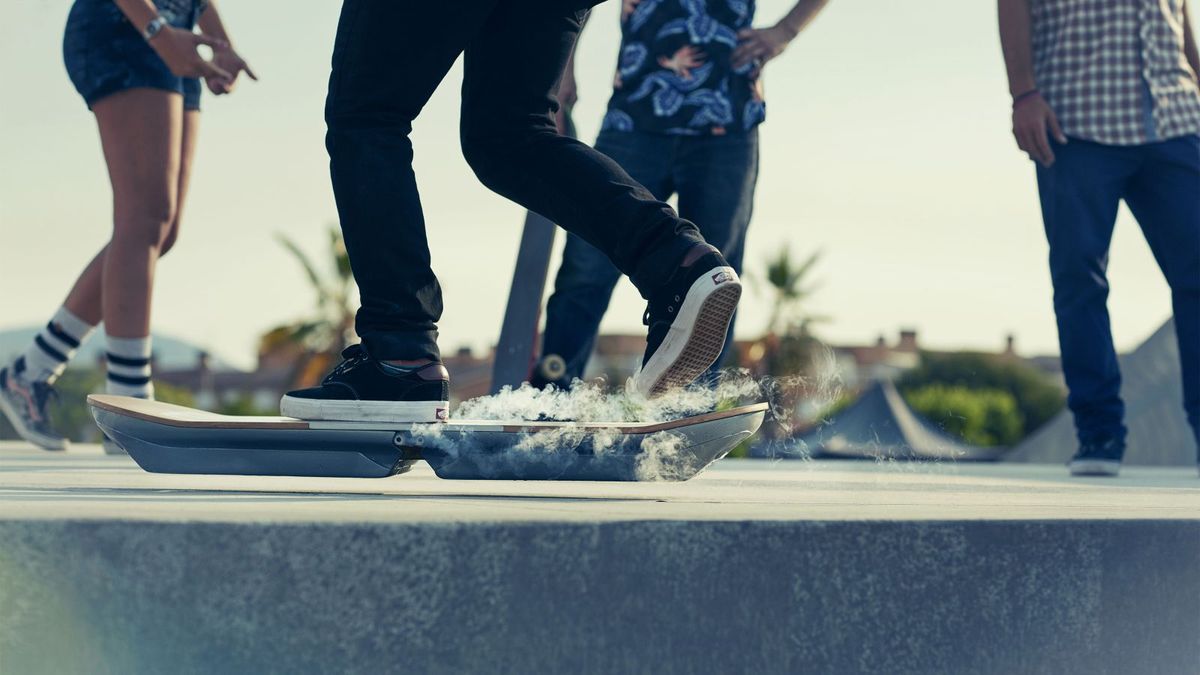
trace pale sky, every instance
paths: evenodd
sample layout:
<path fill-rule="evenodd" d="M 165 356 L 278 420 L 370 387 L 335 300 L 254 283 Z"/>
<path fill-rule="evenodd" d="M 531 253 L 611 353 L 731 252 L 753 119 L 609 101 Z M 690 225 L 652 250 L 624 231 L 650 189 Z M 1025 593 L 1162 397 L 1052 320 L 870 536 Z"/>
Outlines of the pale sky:
<path fill-rule="evenodd" d="M 1022 353 L 1057 352 L 1044 240 L 1031 164 L 1017 151 L 1009 132 L 1009 102 L 991 0 L 925 0 L 919 3 L 872 0 L 832 0 L 824 14 L 765 70 L 769 120 L 763 125 L 761 174 L 746 256 L 747 277 L 760 276 L 764 260 L 785 245 L 801 255 L 821 248 L 820 288 L 810 310 L 834 318 L 820 333 L 834 343 L 865 342 L 913 326 L 930 347 L 999 349 L 1007 332 L 1016 332 Z M 286 231 L 314 255 L 323 252 L 326 227 L 336 219 L 323 142 L 322 109 L 339 4 L 331 0 L 222 0 L 221 7 L 235 43 L 262 79 L 221 100 L 206 95 L 197 164 L 179 246 L 160 265 L 154 310 L 154 330 L 189 339 L 238 365 L 252 366 L 257 334 L 307 312 L 313 298 L 299 269 L 272 237 Z M 0 106 L 0 328 L 39 324 L 58 306 L 78 271 L 109 236 L 111 197 L 93 119 L 66 77 L 60 50 L 69 0 L 6 0 L 0 23 L 0 71 L 5 89 Z M 423 196 L 434 263 L 447 295 L 440 342 L 447 353 L 464 344 L 483 349 L 497 338 L 524 212 L 479 185 L 460 155 L 457 133 L 460 71 L 456 66 L 415 124 L 416 169 Z M 1110 305 L 1118 348 L 1133 347 L 1170 315 L 1169 291 L 1134 221 L 1123 209 L 1112 248 Z M 581 99 L 576 116 L 582 138 L 593 141 L 607 100 L 618 43 L 618 2 L 598 6 L 577 53 Z M 607 332 L 641 332 L 642 300 L 624 281 L 602 327 Z M 750 289 L 740 316 L 739 336 L 760 335 L 768 315 L 768 294 Z M 767 26 L 790 8 L 790 0 L 760 0 L 757 25 Z"/>

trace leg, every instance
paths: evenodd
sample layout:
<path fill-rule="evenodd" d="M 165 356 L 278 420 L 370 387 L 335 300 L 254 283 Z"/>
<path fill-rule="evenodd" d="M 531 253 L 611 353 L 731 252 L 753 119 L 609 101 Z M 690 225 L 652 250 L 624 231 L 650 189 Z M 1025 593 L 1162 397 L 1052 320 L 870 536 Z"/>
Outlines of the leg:
<path fill-rule="evenodd" d="M 604 254 L 575 234 L 568 234 L 553 292 L 547 303 L 546 322 L 542 350 L 543 358 L 556 354 L 565 361 L 565 373 L 552 382 L 561 388 L 582 376 L 593 349 L 598 329 L 621 273 Z M 614 160 L 655 196 L 665 200 L 673 190 L 669 177 L 672 151 L 676 140 L 660 135 L 610 131 L 601 133 L 595 148 Z M 541 386 L 550 381 L 540 374 L 534 386 Z"/>
<path fill-rule="evenodd" d="M 605 255 L 576 235 L 568 233 L 553 293 L 547 301 L 546 322 L 542 345 L 542 358 L 561 357 L 565 363 L 565 370 L 562 375 L 552 380 L 539 369 L 534 386 L 542 387 L 549 382 L 566 389 L 575 378 L 581 378 L 594 346 L 596 334 L 615 287 L 621 275 Z"/>
<path fill-rule="evenodd" d="M 162 244 L 176 218 L 183 121 L 182 99 L 179 94 L 153 89 L 129 89 L 96 102 L 94 107 L 114 194 L 114 234 L 104 256 L 102 292 L 103 315 L 108 335 L 120 338 L 143 338 L 148 336 L 153 275 Z"/>
<path fill-rule="evenodd" d="M 751 218 L 759 164 L 758 130 L 754 129 L 747 133 L 682 139 L 680 156 L 675 164 L 674 179 L 678 187 L 680 212 L 683 217 L 696 223 L 705 239 L 719 248 L 732 268 L 741 273 L 747 231 Z M 724 363 L 733 345 L 734 320 L 730 322 L 724 349 L 709 371 L 714 375 Z"/>
<path fill-rule="evenodd" d="M 104 246 L 84 269 L 67 296 L 64 306 L 75 315 L 94 325 L 102 320 L 102 298 L 103 272 L 108 245 Z M 191 173 L 191 165 L 194 153 L 200 115 L 198 111 L 184 111 L 180 151 L 180 162 L 177 186 L 177 206 L 174 212 L 174 218 L 166 229 L 159 247 L 159 257 L 163 256 L 173 248 L 178 236 L 182 207 L 186 196 Z"/>
<path fill-rule="evenodd" d="M 1126 432 L 1123 421 L 1124 407 L 1119 394 L 1121 380 L 1106 305 L 1108 286 L 1106 275 L 1109 247 L 1121 194 L 1136 165 L 1136 149 L 1105 146 L 1072 138 L 1068 144 L 1056 147 L 1057 161 L 1050 169 L 1037 168 L 1042 212 L 1050 250 L 1049 257 L 1063 371 L 1069 389 L 1068 404 L 1074 415 L 1079 440 L 1084 446 L 1116 440 L 1122 443 Z"/>
<path fill-rule="evenodd" d="M 518 0 L 501 0 L 483 30 L 466 49 L 462 112 L 463 153 L 481 181 L 496 192 L 543 215 L 603 251 L 622 272 L 627 274 L 644 295 L 664 283 L 692 246 L 703 241 L 693 224 L 679 218 L 672 209 L 631 178 L 617 163 L 584 144 L 557 134 L 553 117 L 557 105 L 553 97 L 565 62 L 578 34 L 587 3 L 580 0 L 571 8 L 548 10 L 547 3 Z"/>
<path fill-rule="evenodd" d="M 1200 183 L 1200 136 L 1193 135 L 1155 144 L 1148 149 L 1149 157 L 1131 182 L 1126 193 L 1126 200 L 1142 228 L 1153 253 L 1171 288 L 1176 331 L 1183 378 L 1184 404 L 1188 419 L 1200 445 L 1200 195 L 1196 192 Z"/>
<path fill-rule="evenodd" d="M 331 177 L 346 246 L 362 298 L 355 327 L 370 355 L 381 360 L 439 360 L 436 323 L 442 312 L 441 289 L 430 265 L 424 220 L 412 165 L 411 124 L 461 51 L 478 30 L 496 0 L 471 0 L 449 15 L 440 3 L 398 2 L 391 0 L 347 0 L 343 5 L 334 50 L 326 109 Z"/>

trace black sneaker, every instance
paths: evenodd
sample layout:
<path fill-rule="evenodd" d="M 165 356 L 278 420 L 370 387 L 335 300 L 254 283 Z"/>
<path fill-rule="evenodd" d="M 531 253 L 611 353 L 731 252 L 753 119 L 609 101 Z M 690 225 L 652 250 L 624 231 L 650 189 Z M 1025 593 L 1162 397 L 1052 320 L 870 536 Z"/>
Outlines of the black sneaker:
<path fill-rule="evenodd" d="M 686 267 L 679 268 L 658 293 L 650 297 L 643 321 L 649 328 L 646 351 L 641 369 L 634 379 L 635 389 L 648 397 L 660 394 L 672 388 L 686 386 L 707 370 L 716 360 L 723 349 L 727 331 L 741 295 L 742 287 L 737 274 L 714 248 Z"/>
<path fill-rule="evenodd" d="M 13 366 L 0 369 L 0 408 L 21 437 L 44 450 L 55 451 L 65 450 L 69 444 L 66 438 L 56 432 L 51 426 L 48 408 L 51 400 L 57 397 L 57 393 L 52 386 L 44 382 L 24 383 L 16 374 L 23 370 L 23 362 L 19 358 Z"/>
<path fill-rule="evenodd" d="M 1068 463 L 1070 474 L 1074 476 L 1118 476 L 1125 447 L 1124 441 L 1117 439 L 1110 439 L 1106 441 L 1090 443 L 1081 445 L 1075 455 Z"/>
<path fill-rule="evenodd" d="M 371 357 L 361 345 L 355 344 L 342 351 L 343 361 L 316 387 L 290 392 L 282 398 L 280 408 L 283 415 L 307 420 L 362 421 L 400 423 L 445 421 L 448 417 L 449 403 L 448 373 L 442 363 L 433 363 L 411 372 L 399 373 L 389 372 L 381 362 Z"/>

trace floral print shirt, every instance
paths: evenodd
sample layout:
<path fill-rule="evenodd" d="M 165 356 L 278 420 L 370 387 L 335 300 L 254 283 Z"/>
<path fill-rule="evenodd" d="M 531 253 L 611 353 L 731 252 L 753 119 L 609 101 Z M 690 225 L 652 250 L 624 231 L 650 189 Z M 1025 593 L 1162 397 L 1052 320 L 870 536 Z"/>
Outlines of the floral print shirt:
<path fill-rule="evenodd" d="M 754 63 L 735 70 L 731 57 L 738 43 L 737 32 L 751 26 L 755 8 L 755 0 L 625 0 L 622 13 L 622 41 L 613 93 L 603 124 L 604 130 L 635 131 L 681 135 L 718 135 L 747 132 L 765 119 L 765 103 Z"/>

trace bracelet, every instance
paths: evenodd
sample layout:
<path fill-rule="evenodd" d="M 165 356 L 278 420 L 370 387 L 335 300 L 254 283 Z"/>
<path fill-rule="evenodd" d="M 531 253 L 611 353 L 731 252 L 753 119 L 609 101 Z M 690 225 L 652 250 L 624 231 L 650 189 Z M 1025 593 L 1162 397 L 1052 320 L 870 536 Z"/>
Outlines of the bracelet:
<path fill-rule="evenodd" d="M 1040 89 L 1035 88 L 1014 97 L 1012 105 L 1014 108 L 1023 101 L 1036 95 L 1040 95 Z"/>
<path fill-rule="evenodd" d="M 150 20 L 142 32 L 142 36 L 146 41 L 150 41 L 156 36 L 168 25 L 168 21 L 161 15 L 158 15 Z"/>

